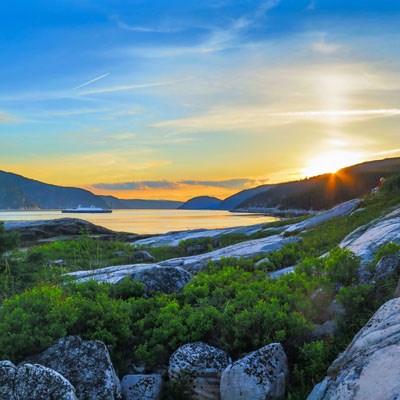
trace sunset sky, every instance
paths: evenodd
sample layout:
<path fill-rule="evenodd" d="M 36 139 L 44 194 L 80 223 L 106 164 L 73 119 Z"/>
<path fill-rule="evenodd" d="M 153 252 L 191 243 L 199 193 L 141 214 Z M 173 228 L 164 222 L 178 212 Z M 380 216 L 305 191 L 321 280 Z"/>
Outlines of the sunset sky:
<path fill-rule="evenodd" d="M 111 194 L 122 198 L 183 199 L 206 194 L 223 198 L 237 191 L 262 184 L 291 180 L 326 172 L 363 161 L 400 156 L 400 0 L 269 0 L 265 1 L 119 0 L 4 0 L 0 7 L 0 169 L 54 184 L 84 187 L 96 193 Z"/>

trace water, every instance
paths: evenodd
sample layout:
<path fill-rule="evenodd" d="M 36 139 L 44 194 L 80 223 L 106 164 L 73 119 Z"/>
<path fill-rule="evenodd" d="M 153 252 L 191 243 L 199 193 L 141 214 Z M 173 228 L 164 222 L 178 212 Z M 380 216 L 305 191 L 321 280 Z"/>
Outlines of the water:
<path fill-rule="evenodd" d="M 98 225 L 117 231 L 128 232 L 142 234 L 159 234 L 171 231 L 176 231 L 198 229 L 206 229 L 225 228 L 271 222 L 278 218 L 256 214 L 232 213 L 225 211 L 193 210 L 115 210 L 110 214 L 62 214 L 61 211 L 6 211 L 0 212 L 0 221 L 23 221 L 48 220 L 67 217 L 84 219 Z"/>

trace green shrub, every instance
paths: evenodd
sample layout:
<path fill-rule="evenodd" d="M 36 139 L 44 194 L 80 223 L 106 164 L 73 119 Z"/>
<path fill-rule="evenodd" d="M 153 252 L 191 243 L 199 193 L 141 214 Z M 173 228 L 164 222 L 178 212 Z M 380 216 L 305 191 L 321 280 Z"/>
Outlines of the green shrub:
<path fill-rule="evenodd" d="M 357 282 L 358 278 L 358 272 L 360 264 L 359 258 L 354 255 L 351 251 L 337 247 L 330 252 L 328 257 L 324 260 L 324 271 L 329 279 L 333 284 L 340 285 L 351 285 Z"/>
<path fill-rule="evenodd" d="M 108 292 L 110 297 L 115 299 L 119 299 L 126 300 L 133 297 L 135 298 L 143 296 L 144 292 L 144 286 L 142 282 L 135 281 L 130 278 L 131 277 L 127 277 L 120 282 L 111 285 Z"/>
<path fill-rule="evenodd" d="M 381 189 L 382 193 L 386 194 L 400 194 L 400 174 L 387 178 L 383 184 Z"/>
<path fill-rule="evenodd" d="M 5 232 L 4 226 L 3 222 L 0 221 L 0 258 L 7 251 L 11 250 L 17 246 L 18 244 L 18 236 L 15 234 L 9 234 Z"/>
<path fill-rule="evenodd" d="M 50 346 L 54 340 L 69 335 L 81 335 L 84 339 L 100 340 L 113 347 L 113 356 L 117 361 L 122 359 L 122 355 L 131 344 L 132 334 L 129 308 L 128 304 L 120 300 L 110 299 L 107 294 L 109 285 L 100 285 L 93 281 L 82 284 L 71 284 L 64 287 L 39 287 L 4 301 L 3 306 L 0 310 L 0 358 L 18 362 L 28 355 L 35 354 Z"/>
<path fill-rule="evenodd" d="M 375 265 L 383 256 L 390 255 L 399 255 L 400 253 L 400 245 L 394 242 L 389 242 L 379 248 L 375 255 L 374 260 Z"/>

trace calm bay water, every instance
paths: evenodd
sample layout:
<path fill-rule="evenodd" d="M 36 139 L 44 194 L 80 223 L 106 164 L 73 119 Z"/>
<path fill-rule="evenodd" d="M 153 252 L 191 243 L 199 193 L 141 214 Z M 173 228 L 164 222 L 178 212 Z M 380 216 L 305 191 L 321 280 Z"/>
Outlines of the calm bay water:
<path fill-rule="evenodd" d="M 171 231 L 176 231 L 194 229 L 205 229 L 224 228 L 249 225 L 274 221 L 278 218 L 254 214 L 232 213 L 225 211 L 191 210 L 113 210 L 112 214 L 62 214 L 61 211 L 6 211 L 0 212 L 0 221 L 23 221 L 46 220 L 68 217 L 84 219 L 98 225 L 117 231 L 121 231 L 141 234 L 152 233 L 165 233 Z"/>

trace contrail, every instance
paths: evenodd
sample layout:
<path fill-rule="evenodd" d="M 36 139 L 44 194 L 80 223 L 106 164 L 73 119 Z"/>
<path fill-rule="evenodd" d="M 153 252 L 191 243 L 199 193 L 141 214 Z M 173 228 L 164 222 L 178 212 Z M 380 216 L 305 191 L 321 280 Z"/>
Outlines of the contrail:
<path fill-rule="evenodd" d="M 76 90 L 83 87 L 88 85 L 94 82 L 104 78 L 110 75 L 110 73 L 106 73 L 93 79 L 86 82 L 72 89 L 75 90 Z"/>

